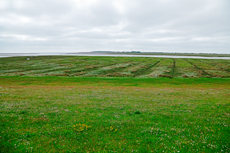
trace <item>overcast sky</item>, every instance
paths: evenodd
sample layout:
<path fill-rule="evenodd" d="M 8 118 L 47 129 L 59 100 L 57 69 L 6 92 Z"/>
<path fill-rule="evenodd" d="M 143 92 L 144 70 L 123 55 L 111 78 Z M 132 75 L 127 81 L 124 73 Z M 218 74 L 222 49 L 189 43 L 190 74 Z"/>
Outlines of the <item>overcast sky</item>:
<path fill-rule="evenodd" d="M 230 0 L 0 0 L 0 53 L 7 53 L 11 52 L 15 53 L 52 52 L 76 52 L 100 50 L 121 51 L 140 51 L 157 52 L 161 51 L 166 52 L 222 53 L 230 53 Z"/>

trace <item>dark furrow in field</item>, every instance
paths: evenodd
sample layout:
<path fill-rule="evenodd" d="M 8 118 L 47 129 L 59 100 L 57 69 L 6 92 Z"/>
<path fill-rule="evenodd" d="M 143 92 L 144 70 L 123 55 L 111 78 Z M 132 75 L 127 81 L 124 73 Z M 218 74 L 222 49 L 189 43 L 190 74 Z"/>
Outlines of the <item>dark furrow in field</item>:
<path fill-rule="evenodd" d="M 189 61 L 186 59 L 186 61 L 195 67 L 195 68 L 199 71 L 197 72 L 203 76 L 204 75 L 208 75 L 210 77 L 214 77 L 208 73 L 201 68 L 197 66 L 193 63 Z"/>
<path fill-rule="evenodd" d="M 155 62 L 157 63 L 151 64 L 150 64 L 145 68 L 140 69 L 135 72 L 131 72 L 134 74 L 134 77 L 137 77 L 141 75 L 145 75 L 150 73 L 151 72 L 151 68 L 158 64 L 160 61 Z"/>
<path fill-rule="evenodd" d="M 176 61 L 175 63 L 175 59 L 173 59 L 173 63 L 171 72 L 170 72 L 172 77 L 174 77 L 175 73 L 175 67 L 176 69 L 175 65 Z"/>

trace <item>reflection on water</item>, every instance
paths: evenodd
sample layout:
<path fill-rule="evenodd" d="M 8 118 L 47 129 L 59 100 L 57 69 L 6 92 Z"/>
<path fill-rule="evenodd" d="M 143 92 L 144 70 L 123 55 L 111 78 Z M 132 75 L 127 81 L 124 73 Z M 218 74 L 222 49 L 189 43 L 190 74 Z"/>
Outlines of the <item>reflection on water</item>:
<path fill-rule="evenodd" d="M 23 56 L 50 56 L 55 55 L 72 56 L 104 56 L 121 57 L 153 57 L 170 58 L 187 58 L 204 59 L 230 59 L 230 57 L 211 57 L 193 56 L 182 56 L 164 55 L 140 55 L 122 54 L 117 54 L 95 53 L 74 53 L 76 54 L 70 53 L 36 53 L 27 53 L 23 54 L 11 53 L 0 53 L 0 58 L 6 57 Z"/>

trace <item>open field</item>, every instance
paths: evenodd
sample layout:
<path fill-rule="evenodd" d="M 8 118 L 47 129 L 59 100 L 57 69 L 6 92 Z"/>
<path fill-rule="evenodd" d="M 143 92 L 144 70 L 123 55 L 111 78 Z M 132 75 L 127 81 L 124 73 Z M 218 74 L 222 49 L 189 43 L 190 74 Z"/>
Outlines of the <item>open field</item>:
<path fill-rule="evenodd" d="M 97 57 L 63 56 L 38 56 L 34 57 L 14 57 L 0 59 L 0 152 L 230 152 L 230 101 L 230 60 L 181 59 L 138 57 Z"/>
<path fill-rule="evenodd" d="M 0 76 L 24 76 L 22 75 L 31 76 L 55 76 L 86 77 L 167 77 L 171 78 L 176 77 L 221 77 L 223 78 L 230 77 L 230 60 L 219 60 L 197 59 L 174 59 L 146 57 L 107 57 L 67 56 L 39 56 L 35 57 L 30 57 L 30 60 L 27 60 L 27 57 L 20 57 L 0 58 Z"/>
<path fill-rule="evenodd" d="M 133 78 L 65 77 L 54 77 L 2 76 L 0 79 L 0 148 L 1 152 L 230 152 L 230 120 L 229 116 L 230 108 L 230 78 L 175 78 L 171 79 L 167 78 Z M 122 70 L 126 71 L 126 67 Z"/>

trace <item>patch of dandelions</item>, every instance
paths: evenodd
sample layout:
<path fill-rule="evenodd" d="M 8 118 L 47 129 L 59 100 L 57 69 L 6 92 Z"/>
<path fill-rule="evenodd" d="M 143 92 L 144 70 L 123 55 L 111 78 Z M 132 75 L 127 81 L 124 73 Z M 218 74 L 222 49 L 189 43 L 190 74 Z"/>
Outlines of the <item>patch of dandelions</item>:
<path fill-rule="evenodd" d="M 89 126 L 85 124 L 79 124 L 81 123 L 77 124 L 74 124 L 73 127 L 74 131 L 81 132 L 88 130 L 88 128 L 91 128 L 93 126 Z"/>
<path fill-rule="evenodd" d="M 118 129 L 112 126 L 107 126 L 109 127 L 105 127 L 102 131 L 109 132 L 116 132 L 117 130 Z"/>

